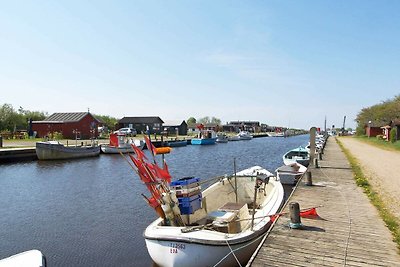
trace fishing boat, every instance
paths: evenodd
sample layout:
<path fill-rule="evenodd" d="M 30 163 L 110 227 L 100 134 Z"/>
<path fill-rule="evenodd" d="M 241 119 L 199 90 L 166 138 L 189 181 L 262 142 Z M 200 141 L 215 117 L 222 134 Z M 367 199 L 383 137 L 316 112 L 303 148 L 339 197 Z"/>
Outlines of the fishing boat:
<path fill-rule="evenodd" d="M 194 145 L 210 145 L 215 144 L 217 139 L 215 131 L 211 130 L 201 130 L 198 134 L 196 138 L 192 138 L 191 140 L 191 144 Z"/>
<path fill-rule="evenodd" d="M 89 146 L 65 146 L 57 141 L 48 141 L 44 142 L 36 142 L 36 153 L 39 160 L 47 160 L 70 159 L 79 158 L 92 157 L 99 156 L 100 152 L 100 147 L 93 144 Z"/>
<path fill-rule="evenodd" d="M 271 225 L 275 214 L 279 211 L 284 199 L 284 191 L 281 183 L 273 174 L 259 166 L 255 166 L 233 174 L 202 181 L 195 177 L 186 177 L 172 182 L 165 161 L 162 168 L 148 160 L 140 150 L 135 151 L 135 155 L 130 155 L 140 179 L 145 183 L 152 196 L 148 197 L 144 196 L 146 201 L 157 213 L 159 217 L 146 228 L 144 236 L 148 251 L 152 259 L 160 267 L 179 266 L 234 266 L 246 263 Z M 202 192 L 201 185 L 206 182 L 213 183 Z"/>
<path fill-rule="evenodd" d="M 289 165 L 293 163 L 298 163 L 302 165 L 307 167 L 309 164 L 310 154 L 309 156 L 309 151 L 305 148 L 301 146 L 300 147 L 290 150 L 283 155 L 283 161 L 285 165 Z"/>
<path fill-rule="evenodd" d="M 11 266 L 20 267 L 45 267 L 46 265 L 46 259 L 42 252 L 38 250 L 31 250 L 23 252 L 22 252 L 0 260 L 0 267 L 13 267 Z"/>
<path fill-rule="evenodd" d="M 228 141 L 228 137 L 225 133 L 219 132 L 221 133 L 217 133 L 216 138 L 217 136 L 216 142 L 219 143 L 227 143 Z"/>
<path fill-rule="evenodd" d="M 307 167 L 304 166 L 296 162 L 289 165 L 284 165 L 276 169 L 276 175 L 282 184 L 295 185 L 297 182 L 307 170 Z"/>
<path fill-rule="evenodd" d="M 103 153 L 108 154 L 129 153 L 133 153 L 134 151 L 131 145 L 133 143 L 142 150 L 144 146 L 144 141 L 130 138 L 127 138 L 126 134 L 117 132 L 117 133 L 110 134 L 109 140 L 109 144 L 104 144 L 100 145 L 101 151 Z"/>

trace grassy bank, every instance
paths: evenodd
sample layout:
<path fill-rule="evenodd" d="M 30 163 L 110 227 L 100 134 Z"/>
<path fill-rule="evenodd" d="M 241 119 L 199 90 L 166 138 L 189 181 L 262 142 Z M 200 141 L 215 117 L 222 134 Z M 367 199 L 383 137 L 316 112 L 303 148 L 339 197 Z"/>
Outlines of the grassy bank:
<path fill-rule="evenodd" d="M 395 150 L 400 151 L 400 141 L 395 141 L 397 142 L 393 143 L 379 139 L 375 137 L 371 137 L 369 138 L 366 136 L 358 136 L 352 138 L 356 138 L 359 140 L 364 142 L 375 146 L 383 149 L 390 150 Z"/>
<path fill-rule="evenodd" d="M 355 181 L 358 186 L 362 188 L 365 194 L 367 195 L 371 202 L 377 209 L 381 217 L 391 232 L 393 236 L 393 241 L 396 243 L 400 254 L 400 224 L 396 217 L 388 210 L 385 204 L 382 199 L 379 195 L 379 193 L 375 191 L 369 183 L 367 178 L 363 172 L 359 163 L 351 154 L 350 151 L 345 148 L 344 147 L 338 138 L 335 138 L 337 142 L 346 156 L 352 168 Z"/>

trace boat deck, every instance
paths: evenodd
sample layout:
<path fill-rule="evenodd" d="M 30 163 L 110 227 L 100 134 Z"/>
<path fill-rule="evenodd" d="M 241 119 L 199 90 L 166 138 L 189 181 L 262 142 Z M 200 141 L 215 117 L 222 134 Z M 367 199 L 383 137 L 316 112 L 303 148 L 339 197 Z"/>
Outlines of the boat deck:
<path fill-rule="evenodd" d="M 288 213 L 280 217 L 264 242 L 254 254 L 247 266 L 400 266 L 400 255 L 396 245 L 392 240 L 392 236 L 375 208 L 371 203 L 360 187 L 356 186 L 349 163 L 335 140 L 331 138 L 327 143 L 323 157 L 319 162 L 321 168 L 311 169 L 314 186 L 306 186 L 302 180 L 288 201 L 300 203 L 300 209 L 318 206 L 317 211 L 319 218 L 309 219 L 301 218 L 303 229 L 289 229 L 290 217 Z M 285 205 L 284 212 L 289 212 L 289 205 Z"/>

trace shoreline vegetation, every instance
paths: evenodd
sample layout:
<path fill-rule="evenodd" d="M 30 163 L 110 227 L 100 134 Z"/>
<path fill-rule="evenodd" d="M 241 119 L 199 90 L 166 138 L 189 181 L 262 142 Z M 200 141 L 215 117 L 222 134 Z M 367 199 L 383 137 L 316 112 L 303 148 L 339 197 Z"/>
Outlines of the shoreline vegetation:
<path fill-rule="evenodd" d="M 398 249 L 398 253 L 400 254 L 400 224 L 399 219 L 390 212 L 382 198 L 377 191 L 374 190 L 368 180 L 368 177 L 364 173 L 358 160 L 353 156 L 349 150 L 345 148 L 338 138 L 335 138 L 337 143 L 345 154 L 349 162 L 353 172 L 353 177 L 357 185 L 363 189 L 363 191 L 367 196 L 371 202 L 376 208 L 379 214 L 392 234 L 393 240 L 396 244 Z M 380 142 L 378 143 L 377 142 L 371 140 L 369 141 L 365 141 L 366 138 L 359 138 L 363 141 L 381 148 L 385 148 L 385 146 L 378 144 L 385 141 L 376 140 L 376 138 L 370 138 Z M 394 151 L 394 148 L 390 149 Z M 400 150 L 400 149 L 396 148 L 396 150 Z"/>

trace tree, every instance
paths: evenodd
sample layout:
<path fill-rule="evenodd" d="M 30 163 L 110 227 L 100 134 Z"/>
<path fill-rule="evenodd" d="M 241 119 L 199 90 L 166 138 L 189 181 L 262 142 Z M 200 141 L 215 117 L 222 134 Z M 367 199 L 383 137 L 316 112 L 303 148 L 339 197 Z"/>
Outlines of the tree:
<path fill-rule="evenodd" d="M 191 117 L 187 119 L 187 124 L 196 124 L 196 119 L 193 117 Z"/>
<path fill-rule="evenodd" d="M 104 125 L 105 126 L 109 129 L 115 130 L 115 125 L 116 125 L 118 121 L 119 120 L 115 118 L 107 115 L 94 115 L 97 119 L 101 121 Z"/>
<path fill-rule="evenodd" d="M 211 117 L 211 118 L 208 116 L 204 117 L 199 119 L 199 123 L 206 124 L 214 124 L 221 125 L 221 120 L 215 117 Z"/>

